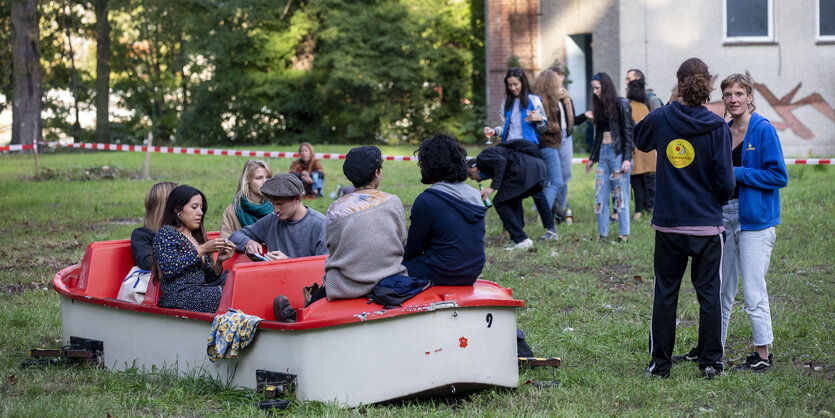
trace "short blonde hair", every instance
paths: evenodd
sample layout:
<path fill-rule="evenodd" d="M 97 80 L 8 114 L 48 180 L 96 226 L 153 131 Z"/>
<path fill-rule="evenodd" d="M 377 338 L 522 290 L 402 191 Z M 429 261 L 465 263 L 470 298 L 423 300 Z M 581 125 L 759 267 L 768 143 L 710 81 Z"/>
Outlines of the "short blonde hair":
<path fill-rule="evenodd" d="M 145 213 L 144 226 L 157 233 L 161 226 L 166 201 L 171 191 L 178 186 L 172 182 L 160 182 L 153 185 L 149 190 L 145 199 Z"/>
<path fill-rule="evenodd" d="M 266 171 L 268 179 L 273 177 L 273 172 L 267 163 L 261 160 L 248 160 L 245 165 L 239 180 L 236 194 L 234 200 L 236 206 L 240 206 L 240 200 L 242 196 L 245 196 L 250 202 L 255 203 L 254 194 L 256 191 L 251 190 L 249 184 L 253 179 L 258 168 L 262 168 Z M 256 192 L 260 195 L 260 190 Z"/>
<path fill-rule="evenodd" d="M 746 92 L 748 96 L 753 95 L 754 83 L 751 77 L 746 74 L 735 73 L 726 77 L 720 84 L 720 90 L 724 93 L 725 88 L 731 87 L 735 84 L 739 84 Z M 752 100 L 750 103 L 751 107 L 750 112 L 754 112 L 757 109 Z"/>

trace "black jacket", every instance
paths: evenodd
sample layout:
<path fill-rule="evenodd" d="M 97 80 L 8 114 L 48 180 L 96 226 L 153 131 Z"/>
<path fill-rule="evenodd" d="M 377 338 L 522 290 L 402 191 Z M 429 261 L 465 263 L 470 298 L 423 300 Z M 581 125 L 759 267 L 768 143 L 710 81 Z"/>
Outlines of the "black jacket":
<path fill-rule="evenodd" d="M 476 165 L 479 171 L 492 180 L 490 187 L 498 191 L 492 201 L 499 203 L 513 199 L 522 195 L 530 195 L 540 190 L 544 187 L 546 176 L 546 166 L 541 157 L 541 153 L 537 145 L 527 140 L 512 140 L 484 150 L 476 157 Z"/>
<path fill-rule="evenodd" d="M 617 107 L 618 110 L 615 115 L 610 115 L 609 121 L 612 138 L 612 143 L 616 155 L 622 155 L 624 161 L 631 161 L 634 146 L 633 132 L 634 122 L 631 115 L 631 106 L 627 100 L 618 96 Z M 603 138 L 603 132 L 598 127 L 597 122 L 594 125 L 594 135 L 595 141 L 589 159 L 594 162 L 598 162 L 600 150 Z"/>

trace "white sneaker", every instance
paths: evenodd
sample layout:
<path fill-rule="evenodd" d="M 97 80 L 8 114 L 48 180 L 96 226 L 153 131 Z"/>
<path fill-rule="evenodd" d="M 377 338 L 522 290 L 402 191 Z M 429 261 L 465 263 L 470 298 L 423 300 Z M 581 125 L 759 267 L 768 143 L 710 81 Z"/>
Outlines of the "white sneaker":
<path fill-rule="evenodd" d="M 534 243 L 533 242 L 530 238 L 526 238 L 526 239 L 514 245 L 511 245 L 505 248 L 505 249 L 509 251 L 518 250 L 522 250 L 527 249 L 532 247 Z"/>

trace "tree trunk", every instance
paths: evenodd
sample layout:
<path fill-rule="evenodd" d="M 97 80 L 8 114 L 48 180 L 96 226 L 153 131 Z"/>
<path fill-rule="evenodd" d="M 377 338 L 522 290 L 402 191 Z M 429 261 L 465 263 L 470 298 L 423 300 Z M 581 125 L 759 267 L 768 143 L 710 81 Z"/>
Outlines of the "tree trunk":
<path fill-rule="evenodd" d="M 77 69 L 75 64 L 71 33 L 72 11 L 72 0 L 69 0 L 67 4 L 67 17 L 66 32 L 69 56 L 71 64 L 72 86 L 72 90 L 74 101 L 75 122 L 73 125 L 71 132 L 73 138 L 75 142 L 80 142 L 80 120 L 79 99 L 77 81 Z"/>
<path fill-rule="evenodd" d="M 13 70 L 14 97 L 13 104 L 12 144 L 31 144 L 42 141 L 41 106 L 42 108 L 39 32 L 37 9 L 38 0 L 12 0 L 11 6 L 12 26 Z"/>
<path fill-rule="evenodd" d="M 96 98 L 96 131 L 95 136 L 97 141 L 101 143 L 110 143 L 109 108 L 110 57 L 110 27 L 108 17 L 108 0 L 95 0 L 96 27 L 97 39 Z"/>

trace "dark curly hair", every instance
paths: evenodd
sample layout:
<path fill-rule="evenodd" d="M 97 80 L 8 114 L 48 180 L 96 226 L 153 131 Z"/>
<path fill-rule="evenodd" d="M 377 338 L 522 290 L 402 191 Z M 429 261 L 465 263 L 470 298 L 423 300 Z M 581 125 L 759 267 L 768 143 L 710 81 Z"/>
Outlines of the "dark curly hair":
<path fill-rule="evenodd" d="M 645 89 L 645 84 L 644 80 L 639 78 L 640 79 L 635 79 L 629 82 L 627 86 L 627 99 L 633 101 L 644 103 L 646 103 L 647 99 L 647 95 Z"/>
<path fill-rule="evenodd" d="M 421 184 L 433 184 L 442 181 L 452 183 L 464 182 L 467 178 L 466 151 L 453 136 L 439 133 L 423 141 L 415 152 L 419 156 L 418 164 L 421 170 Z"/>
<path fill-rule="evenodd" d="M 693 57 L 687 60 L 682 63 L 677 71 L 678 89 L 678 95 L 685 104 L 694 106 L 702 105 L 709 101 L 712 88 L 710 84 L 711 77 L 707 66 L 701 59 Z"/>

